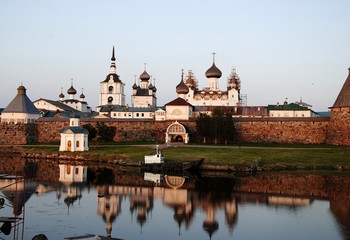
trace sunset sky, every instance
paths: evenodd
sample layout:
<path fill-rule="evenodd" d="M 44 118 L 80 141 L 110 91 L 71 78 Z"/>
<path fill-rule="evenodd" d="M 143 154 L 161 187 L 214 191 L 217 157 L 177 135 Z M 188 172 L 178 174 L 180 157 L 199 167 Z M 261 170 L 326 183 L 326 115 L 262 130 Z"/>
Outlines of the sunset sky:
<path fill-rule="evenodd" d="M 247 95 L 248 106 L 264 106 L 283 102 L 287 98 L 290 103 L 300 99 L 312 105 L 314 111 L 327 111 L 333 104 L 347 76 L 350 65 L 350 0 L 219 0 L 215 1 L 199 0 L 146 0 L 94 0 L 61 0 L 57 1 L 45 0 L 1 0 L 0 5 L 0 79 L 2 86 L 0 90 L 0 107 L 6 107 L 17 93 L 16 88 L 22 84 L 27 88 L 27 94 L 32 101 L 42 98 L 57 100 L 62 88 L 66 96 L 72 79 L 78 98 L 83 87 L 88 105 L 95 110 L 100 89 L 100 82 L 104 80 L 109 71 L 112 46 L 116 48 L 117 73 L 125 84 L 126 103 L 130 104 L 134 75 L 140 76 L 144 69 L 144 63 L 147 63 L 147 72 L 156 79 L 158 105 L 161 106 L 177 97 L 175 89 L 181 78 L 181 68 L 187 72 L 190 68 L 198 80 L 200 88 L 206 87 L 208 83 L 204 73 L 212 65 L 212 52 L 216 52 L 216 65 L 223 73 L 219 83 L 220 89 L 225 90 L 227 78 L 234 66 L 241 79 L 241 93 Z"/>

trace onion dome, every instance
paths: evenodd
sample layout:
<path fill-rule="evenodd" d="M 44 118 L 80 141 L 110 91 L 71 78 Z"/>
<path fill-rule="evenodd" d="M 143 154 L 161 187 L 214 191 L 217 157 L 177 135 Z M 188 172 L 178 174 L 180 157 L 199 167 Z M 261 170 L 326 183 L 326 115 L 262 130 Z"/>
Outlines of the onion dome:
<path fill-rule="evenodd" d="M 189 90 L 188 86 L 184 83 L 183 78 L 184 72 L 182 68 L 181 82 L 180 80 L 180 83 L 176 86 L 176 90 L 177 94 L 186 94 L 190 91 Z"/>
<path fill-rule="evenodd" d="M 63 93 L 62 92 L 59 94 L 59 98 L 64 98 L 65 97 Z"/>
<path fill-rule="evenodd" d="M 146 69 L 140 76 L 141 81 L 148 81 L 150 79 L 150 75 L 146 72 Z"/>
<path fill-rule="evenodd" d="M 70 96 L 71 94 L 74 95 L 78 92 L 76 90 L 73 86 L 72 84 L 71 86 L 67 91 L 67 92 Z"/>
<path fill-rule="evenodd" d="M 153 89 L 154 92 L 158 91 L 157 90 L 156 86 L 154 86 Z"/>
<path fill-rule="evenodd" d="M 148 87 L 148 89 L 152 90 L 154 88 L 151 82 Z"/>
<path fill-rule="evenodd" d="M 176 86 L 176 90 L 177 94 L 187 94 L 189 92 L 189 88 L 187 86 L 183 81 L 182 79 L 181 82 Z"/>
<path fill-rule="evenodd" d="M 137 86 L 135 82 L 132 87 L 133 89 L 137 89 Z"/>
<path fill-rule="evenodd" d="M 83 92 L 80 96 L 80 98 L 85 98 L 85 94 L 84 96 Z"/>
<path fill-rule="evenodd" d="M 217 68 L 214 62 L 213 62 L 212 66 L 207 70 L 205 74 L 207 78 L 220 78 L 222 76 L 222 72 Z"/>

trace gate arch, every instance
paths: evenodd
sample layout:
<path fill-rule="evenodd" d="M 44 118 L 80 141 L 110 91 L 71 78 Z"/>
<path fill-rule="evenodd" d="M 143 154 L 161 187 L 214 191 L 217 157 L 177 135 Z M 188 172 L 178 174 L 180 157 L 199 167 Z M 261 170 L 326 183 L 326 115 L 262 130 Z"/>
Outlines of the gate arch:
<path fill-rule="evenodd" d="M 188 143 L 189 141 L 189 135 L 184 125 L 183 125 L 177 121 L 169 125 L 166 131 L 166 138 L 165 138 L 167 143 L 174 142 L 179 142 Z"/>

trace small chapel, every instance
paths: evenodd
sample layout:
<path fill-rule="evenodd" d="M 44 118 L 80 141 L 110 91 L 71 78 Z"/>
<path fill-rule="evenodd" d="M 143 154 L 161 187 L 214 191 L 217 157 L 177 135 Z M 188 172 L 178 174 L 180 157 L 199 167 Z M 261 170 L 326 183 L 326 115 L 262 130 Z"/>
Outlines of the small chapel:
<path fill-rule="evenodd" d="M 62 128 L 60 133 L 61 137 L 59 151 L 67 151 L 71 152 L 80 151 L 87 151 L 89 150 L 88 143 L 88 134 L 89 134 L 88 130 L 80 126 L 80 116 L 74 112 L 73 112 L 70 117 L 70 126 L 67 128 Z"/>

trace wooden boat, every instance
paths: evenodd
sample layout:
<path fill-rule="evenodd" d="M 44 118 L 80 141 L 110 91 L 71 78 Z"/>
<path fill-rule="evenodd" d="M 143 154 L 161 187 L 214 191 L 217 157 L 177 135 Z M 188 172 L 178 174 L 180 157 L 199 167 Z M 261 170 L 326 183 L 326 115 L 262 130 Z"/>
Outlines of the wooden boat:
<path fill-rule="evenodd" d="M 147 164 L 160 163 L 164 163 L 164 157 L 162 153 L 159 149 L 159 147 L 157 144 L 156 148 L 156 152 L 152 154 L 148 155 L 145 155 L 144 158 L 144 163 Z"/>
<path fill-rule="evenodd" d="M 193 161 L 177 162 L 165 163 L 167 162 L 161 163 L 151 163 L 147 164 L 143 163 L 141 165 L 141 170 L 146 172 L 159 173 L 174 172 L 189 171 L 189 172 L 198 170 L 198 169 L 205 159 L 203 158 L 198 160 Z"/>

